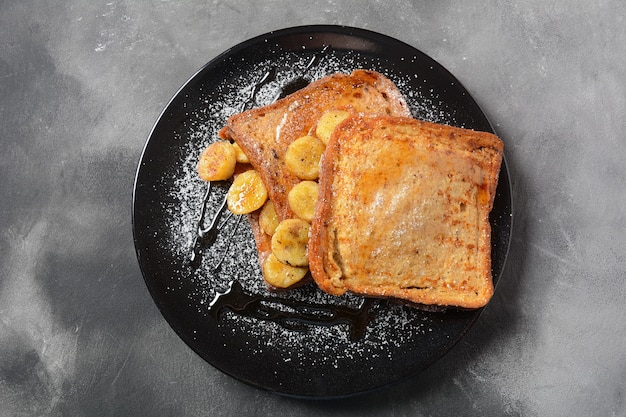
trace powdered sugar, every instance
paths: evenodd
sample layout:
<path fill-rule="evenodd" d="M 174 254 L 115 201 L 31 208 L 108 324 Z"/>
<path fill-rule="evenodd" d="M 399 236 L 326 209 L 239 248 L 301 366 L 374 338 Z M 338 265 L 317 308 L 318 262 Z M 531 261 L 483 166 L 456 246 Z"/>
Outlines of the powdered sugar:
<path fill-rule="evenodd" d="M 389 78 L 400 88 L 415 118 L 458 125 L 454 115 L 438 97 L 438 92 L 426 83 L 423 89 L 418 81 L 430 75 L 404 72 L 377 57 L 348 50 L 306 51 L 283 51 L 279 48 L 272 58 L 249 62 L 230 62 L 231 57 L 224 58 L 229 70 L 222 70 L 220 79 L 207 79 L 193 87 L 200 92 L 196 95 L 187 92 L 182 103 L 172 102 L 184 111 L 180 128 L 172 132 L 171 140 L 177 150 L 171 154 L 172 164 L 162 168 L 163 176 L 158 182 L 159 192 L 164 196 L 159 203 L 159 219 L 163 233 L 153 236 L 173 271 L 166 288 L 167 292 L 180 295 L 187 300 L 186 309 L 196 317 L 214 320 L 210 305 L 217 295 L 226 291 L 233 280 L 239 281 L 246 293 L 269 297 L 272 308 L 295 316 L 292 321 L 275 321 L 254 315 L 239 314 L 227 309 L 219 313 L 215 329 L 222 335 L 225 350 L 231 343 L 254 357 L 271 354 L 281 363 L 303 369 L 343 370 L 355 363 L 391 363 L 419 348 L 415 344 L 424 343 L 435 350 L 452 344 L 458 330 L 443 334 L 444 341 L 433 344 L 433 334 L 446 320 L 445 313 L 431 313 L 388 301 L 375 302 L 363 337 L 357 340 L 350 339 L 349 324 L 324 325 L 312 322 L 298 322 L 298 311 L 280 301 L 289 300 L 319 307 L 319 314 L 327 314 L 335 305 L 357 309 L 364 300 L 360 297 L 349 295 L 338 297 L 328 295 L 311 284 L 291 291 L 274 294 L 267 290 L 262 278 L 252 233 L 246 217 L 224 215 L 220 220 L 219 232 L 214 243 L 202 249 L 199 264 L 194 267 L 189 266 L 207 184 L 197 177 L 196 166 L 201 150 L 214 141 L 229 116 L 247 108 L 272 103 L 282 92 L 285 87 L 303 79 L 309 82 L 336 72 L 348 72 L 361 68 L 377 70 Z M 207 207 L 205 219 L 213 218 L 226 194 L 228 183 L 214 184 Z M 202 338 L 215 337 L 194 330 L 191 339 L 202 344 Z M 431 352 L 423 358 L 412 359 L 427 364 L 437 352 Z M 274 77 L 260 83 L 272 69 Z M 246 339 L 245 346 L 237 345 L 239 339 Z M 310 65 L 317 55 L 316 65 Z"/>
<path fill-rule="evenodd" d="M 196 166 L 201 150 L 217 138 L 217 133 L 230 115 L 242 111 L 256 84 L 263 78 L 264 72 L 280 62 L 273 60 L 262 63 L 253 74 L 245 74 L 225 85 L 220 101 L 204 101 L 205 108 L 199 109 L 198 119 L 205 119 L 202 123 L 194 124 L 187 140 L 182 140 L 184 146 L 179 169 L 173 177 L 173 185 L 164 208 L 168 214 L 170 235 L 167 240 L 171 252 L 183 265 L 192 252 L 202 204 L 202 198 L 208 185 L 197 177 Z M 253 237 L 246 219 L 231 216 L 223 220 L 215 244 L 203 249 L 203 258 L 199 268 L 191 276 L 184 278 L 195 281 L 197 290 L 190 298 L 198 302 L 198 310 L 205 311 L 217 292 L 224 290 L 231 279 L 238 279 L 247 291 L 264 295 L 267 291 L 263 282 L 257 260 Z M 281 92 L 282 87 L 295 79 L 305 77 L 310 81 L 335 72 L 357 69 L 355 58 L 349 54 L 341 59 L 329 53 L 323 57 L 319 64 L 303 73 L 310 58 L 306 56 L 281 67 L 274 80 L 258 88 L 253 105 L 260 106 L 273 102 Z M 333 333 L 333 339 L 348 342 L 345 326 L 318 327 L 311 326 L 308 332 L 295 332 L 269 321 L 263 324 L 263 333 L 267 335 L 268 330 L 277 335 L 275 342 L 270 338 L 268 343 L 275 344 L 285 339 L 318 337 L 315 332 Z M 362 301 L 359 297 L 347 296 L 339 298 L 327 295 L 311 286 L 284 293 L 279 296 L 311 303 L 333 305 L 338 303 L 355 307 Z M 371 324 L 382 327 L 404 325 L 411 320 L 400 306 L 394 314 L 385 314 L 386 319 L 378 317 Z M 206 219 L 212 218 L 225 196 L 228 184 L 217 184 L 208 204 Z M 409 89 L 406 93 L 408 103 L 420 103 L 412 107 L 424 116 L 424 109 L 436 109 L 417 98 L 419 93 Z M 401 345 L 403 340 L 389 340 L 383 336 L 374 340 L 365 339 L 363 345 L 380 343 Z M 257 327 L 257 320 L 230 314 L 229 319 L 242 321 Z M 387 74 L 401 88 L 406 87 L 400 78 Z M 224 259 L 218 271 L 213 268 Z M 432 110 L 428 117 L 436 118 Z M 368 333 L 381 335 L 380 331 Z M 189 117 L 193 119 L 194 114 L 190 112 Z M 350 354 L 344 350 L 341 354 Z"/>

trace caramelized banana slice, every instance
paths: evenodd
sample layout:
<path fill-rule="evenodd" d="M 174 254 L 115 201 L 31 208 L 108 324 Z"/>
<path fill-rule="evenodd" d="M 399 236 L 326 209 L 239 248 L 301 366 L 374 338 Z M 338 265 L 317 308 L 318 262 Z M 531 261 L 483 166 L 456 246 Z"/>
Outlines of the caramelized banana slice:
<path fill-rule="evenodd" d="M 259 225 L 261 229 L 265 233 L 270 236 L 273 235 L 275 230 L 279 223 L 278 215 L 277 214 L 273 203 L 269 200 L 267 200 L 260 212 L 259 217 Z"/>
<path fill-rule="evenodd" d="M 293 187 L 288 194 L 288 202 L 290 207 L 296 216 L 308 222 L 312 221 L 315 212 L 315 208 L 318 198 L 318 191 L 319 187 L 317 182 L 313 181 L 302 181 Z"/>
<path fill-rule="evenodd" d="M 308 266 L 308 246 L 310 223 L 300 219 L 287 219 L 280 222 L 271 238 L 271 246 L 272 252 L 280 262 L 284 263 L 291 266 L 299 266 L 301 267 Z"/>
<path fill-rule="evenodd" d="M 240 147 L 237 143 L 233 143 L 232 145 L 235 151 L 236 159 L 237 162 L 246 164 L 250 162 L 248 158 Z"/>
<path fill-rule="evenodd" d="M 291 143 L 287 149 L 285 156 L 285 164 L 290 171 L 299 178 L 305 180 L 316 180 L 319 176 L 319 165 L 321 157 L 325 149 L 325 145 L 317 138 L 313 136 L 302 136 Z"/>
<path fill-rule="evenodd" d="M 259 174 L 254 170 L 248 170 L 236 176 L 231 185 L 227 194 L 227 204 L 230 211 L 235 214 L 248 214 L 262 207 L 268 198 L 267 190 Z"/>
<path fill-rule="evenodd" d="M 303 279 L 308 271 L 308 267 L 296 267 L 285 264 L 279 261 L 274 254 L 270 254 L 267 258 L 263 265 L 263 276 L 267 283 L 276 288 L 284 289 L 285 288 L 289 288 Z"/>
<path fill-rule="evenodd" d="M 348 111 L 335 109 L 327 110 L 318 120 L 315 134 L 325 145 L 327 144 L 333 131 L 338 124 L 347 118 L 350 114 Z"/>
<path fill-rule="evenodd" d="M 197 168 L 198 174 L 204 181 L 221 181 L 230 178 L 234 173 L 236 162 L 236 152 L 231 143 L 226 141 L 219 141 L 211 144 L 203 151 L 200 157 Z"/>

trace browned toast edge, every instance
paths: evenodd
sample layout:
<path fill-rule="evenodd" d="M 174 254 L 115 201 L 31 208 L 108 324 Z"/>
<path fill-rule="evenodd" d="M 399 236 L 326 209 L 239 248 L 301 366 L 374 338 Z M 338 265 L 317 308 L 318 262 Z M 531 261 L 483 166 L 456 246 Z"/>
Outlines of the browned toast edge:
<path fill-rule="evenodd" d="M 489 198 L 484 209 L 480 211 L 481 216 L 480 222 L 483 226 L 479 233 L 480 270 L 484 272 L 484 291 L 481 297 L 462 299 L 455 297 L 440 297 L 435 300 L 419 291 L 408 289 L 386 289 L 384 296 L 403 299 L 419 304 L 433 304 L 466 308 L 478 308 L 484 306 L 493 295 L 493 284 L 491 274 L 491 229 L 488 216 L 493 206 L 503 151 L 503 145 L 500 139 L 491 133 L 475 131 L 404 118 L 385 118 L 392 123 L 408 123 L 421 125 L 420 127 L 446 135 L 446 140 L 466 151 L 474 149 L 488 148 L 493 150 L 493 157 L 488 167 L 484 167 L 490 189 L 486 190 Z M 334 286 L 329 278 L 329 272 L 343 274 L 339 260 L 331 259 L 333 252 L 332 248 L 334 237 L 330 224 L 332 217 L 331 198 L 331 189 L 335 173 L 335 160 L 341 151 L 340 133 L 347 125 L 360 123 L 367 124 L 362 118 L 353 117 L 343 122 L 335 131 L 323 156 L 320 179 L 320 191 L 316 213 L 312 226 L 309 245 L 311 274 L 319 287 L 330 294 L 340 295 L 346 292 L 346 288 Z M 383 296 L 375 289 L 361 291 L 360 295 Z M 472 139 L 461 141 L 454 140 L 455 136 L 469 137 Z M 384 119 L 382 116 L 375 119 Z"/>

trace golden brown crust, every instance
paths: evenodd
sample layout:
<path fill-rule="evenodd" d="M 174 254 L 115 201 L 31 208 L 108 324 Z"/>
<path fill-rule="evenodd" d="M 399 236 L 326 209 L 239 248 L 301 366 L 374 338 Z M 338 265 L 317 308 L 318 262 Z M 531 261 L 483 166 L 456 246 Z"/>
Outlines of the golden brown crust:
<path fill-rule="evenodd" d="M 299 137 L 312 133 L 320 116 L 329 109 L 344 109 L 354 113 L 386 114 L 410 117 L 410 111 L 405 101 L 395 84 L 381 74 L 372 71 L 356 70 L 349 74 L 333 74 L 312 83 L 306 87 L 272 104 L 231 116 L 219 135 L 224 139 L 234 140 L 244 152 L 252 165 L 261 175 L 280 220 L 294 217 L 287 201 L 288 193 L 300 180 L 285 167 L 284 157 L 288 146 Z M 254 233 L 261 265 L 270 253 L 269 238 L 258 226 L 258 215 L 248 215 Z"/>
<path fill-rule="evenodd" d="M 318 286 L 329 293 L 339 295 L 347 291 L 365 295 L 398 298 L 421 304 L 475 308 L 484 306 L 492 296 L 490 225 L 488 216 L 493 204 L 503 149 L 502 143 L 495 135 L 403 118 L 377 117 L 351 117 L 338 126 L 332 135 L 322 162 L 317 213 L 312 225 L 309 253 L 311 273 Z"/>
<path fill-rule="evenodd" d="M 284 158 L 287 148 L 293 141 L 302 136 L 310 134 L 316 122 L 325 111 L 332 108 L 344 108 L 360 113 L 385 114 L 404 116 L 411 116 L 408 107 L 394 84 L 382 75 L 373 71 L 355 70 L 349 75 L 340 73 L 331 75 L 316 81 L 304 88 L 272 104 L 234 115 L 228 119 L 226 130 L 222 131 L 222 136 L 231 138 L 241 147 L 253 166 L 262 176 L 280 219 L 294 217 L 286 201 L 287 194 L 299 179 L 285 168 Z"/>

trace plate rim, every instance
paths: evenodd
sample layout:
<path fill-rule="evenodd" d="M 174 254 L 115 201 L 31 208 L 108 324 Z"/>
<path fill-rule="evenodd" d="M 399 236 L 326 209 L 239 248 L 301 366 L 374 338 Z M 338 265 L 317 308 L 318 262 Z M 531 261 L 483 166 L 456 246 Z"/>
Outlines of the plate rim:
<path fill-rule="evenodd" d="M 153 300 L 170 328 L 175 331 L 176 335 L 204 361 L 221 372 L 235 379 L 257 388 L 273 392 L 285 396 L 301 398 L 344 398 L 379 390 L 398 383 L 422 372 L 443 357 L 459 342 L 464 338 L 467 333 L 474 325 L 488 306 L 478 309 L 472 318 L 465 327 L 462 333 L 458 334 L 448 348 L 435 357 L 428 365 L 405 376 L 396 380 L 364 390 L 337 395 L 317 395 L 295 394 L 283 392 L 266 387 L 259 383 L 242 378 L 217 366 L 206 359 L 203 354 L 186 340 L 176 327 L 172 325 L 169 318 L 170 314 L 165 312 L 163 306 L 159 303 L 151 285 L 140 252 L 137 224 L 137 190 L 139 185 L 140 173 L 145 163 L 145 157 L 154 135 L 173 102 L 185 91 L 190 84 L 197 81 L 201 74 L 222 62 L 225 58 L 262 41 L 266 42 L 286 35 L 326 33 L 368 38 L 398 44 L 402 44 L 435 64 L 448 75 L 452 77 L 462 89 L 468 92 L 467 96 L 481 112 L 492 133 L 496 133 L 495 128 L 479 104 L 460 81 L 440 63 L 412 45 L 387 35 L 367 29 L 343 25 L 314 24 L 290 27 L 274 30 L 253 37 L 231 46 L 204 64 L 196 71 L 180 86 L 166 103 L 156 119 L 145 141 L 141 151 L 134 179 L 132 193 L 132 229 L 134 246 L 143 279 Z M 514 215 L 514 205 L 510 172 L 505 154 L 503 154 L 500 177 L 505 173 L 507 199 L 506 204 L 510 212 L 510 219 L 508 223 L 508 236 L 500 270 L 493 276 L 494 284 L 494 294 L 506 268 L 512 238 Z"/>

